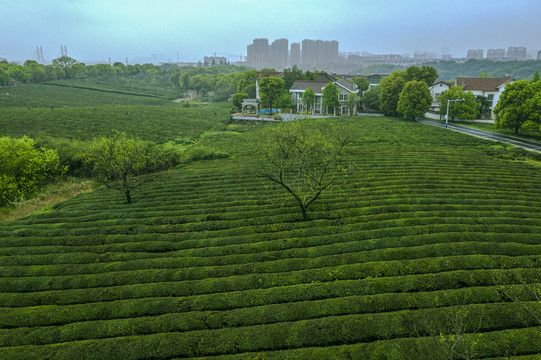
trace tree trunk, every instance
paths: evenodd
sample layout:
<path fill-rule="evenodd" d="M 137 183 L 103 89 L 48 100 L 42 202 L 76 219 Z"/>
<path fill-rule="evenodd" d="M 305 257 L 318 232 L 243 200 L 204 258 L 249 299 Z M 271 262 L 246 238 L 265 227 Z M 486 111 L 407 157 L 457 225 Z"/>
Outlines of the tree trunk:
<path fill-rule="evenodd" d="M 126 202 L 127 204 L 131 204 L 132 202 L 131 196 L 130 194 L 131 190 L 127 190 L 125 191 L 126 197 Z"/>
<path fill-rule="evenodd" d="M 309 219 L 307 212 L 307 211 L 306 207 L 299 203 L 299 207 L 300 207 L 303 219 L 303 221 L 308 221 Z"/>

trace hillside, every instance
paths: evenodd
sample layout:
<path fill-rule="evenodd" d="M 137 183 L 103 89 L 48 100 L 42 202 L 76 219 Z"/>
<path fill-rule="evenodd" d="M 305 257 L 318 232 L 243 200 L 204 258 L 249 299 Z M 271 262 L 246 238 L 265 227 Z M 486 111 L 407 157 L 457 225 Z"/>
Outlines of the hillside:
<path fill-rule="evenodd" d="M 428 62 L 423 65 L 434 67 L 438 73 L 438 80 L 454 81 L 458 77 L 471 77 L 476 78 L 485 73 L 490 77 L 502 78 L 509 74 L 515 80 L 531 79 L 536 70 L 541 72 L 541 62 L 532 60 L 524 61 L 503 61 L 481 60 L 469 60 L 462 63 L 451 61 L 446 61 Z M 388 65 L 374 65 L 359 70 L 359 73 L 364 75 L 377 74 L 389 74 L 393 71 L 398 70 L 405 70 L 406 66 Z"/>
<path fill-rule="evenodd" d="M 539 161 L 523 158 L 520 152 L 502 149 L 494 143 L 418 123 L 386 118 L 355 117 L 341 120 L 356 140 L 348 146 L 344 162 L 353 168 L 341 184 L 314 203 L 310 221 L 303 222 L 295 204 L 281 189 L 244 174 L 241 168 L 258 166 L 257 146 L 263 126 L 231 126 L 203 137 L 200 144 L 233 154 L 232 158 L 195 162 L 167 172 L 134 193 L 134 204 L 124 205 L 121 195 L 102 188 L 55 205 L 51 210 L 0 225 L 0 359 L 168 359 L 191 358 L 234 359 L 410 359 L 451 358 L 451 348 L 473 358 L 497 358 L 541 354 L 541 321 L 541 308 L 534 285 L 541 280 L 541 169 Z"/>

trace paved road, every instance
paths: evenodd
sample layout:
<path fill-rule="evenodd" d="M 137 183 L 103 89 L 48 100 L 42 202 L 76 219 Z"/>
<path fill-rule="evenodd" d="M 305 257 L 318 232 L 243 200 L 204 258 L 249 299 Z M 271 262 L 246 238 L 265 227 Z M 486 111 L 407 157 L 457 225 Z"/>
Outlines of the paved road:
<path fill-rule="evenodd" d="M 502 142 L 526 149 L 526 150 L 533 151 L 541 153 L 541 143 L 535 142 L 514 137 L 506 135 L 499 134 L 488 131 L 473 128 L 454 124 L 448 124 L 448 129 L 459 132 L 489 140 Z M 437 121 L 425 119 L 420 119 L 417 121 L 425 124 L 437 126 L 445 128 L 445 124 Z"/>

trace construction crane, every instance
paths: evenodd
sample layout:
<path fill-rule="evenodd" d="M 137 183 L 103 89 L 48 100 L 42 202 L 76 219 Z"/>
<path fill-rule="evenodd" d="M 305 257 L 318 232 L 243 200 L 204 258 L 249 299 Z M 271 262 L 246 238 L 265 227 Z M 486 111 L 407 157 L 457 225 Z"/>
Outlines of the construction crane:
<path fill-rule="evenodd" d="M 245 61 L 246 57 L 247 56 L 239 55 L 231 55 L 228 57 L 239 58 L 240 63 L 241 62 Z M 243 59 L 244 57 L 244 61 Z"/>

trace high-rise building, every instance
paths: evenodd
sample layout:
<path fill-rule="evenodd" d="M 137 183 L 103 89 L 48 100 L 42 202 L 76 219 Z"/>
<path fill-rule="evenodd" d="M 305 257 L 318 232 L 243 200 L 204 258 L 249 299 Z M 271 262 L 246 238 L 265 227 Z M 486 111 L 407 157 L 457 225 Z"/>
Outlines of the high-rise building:
<path fill-rule="evenodd" d="M 313 40 L 305 39 L 302 41 L 301 60 L 301 65 L 304 67 L 314 67 L 315 65 L 316 51 L 316 42 Z"/>
<path fill-rule="evenodd" d="M 489 49 L 487 52 L 487 59 L 492 60 L 504 60 L 506 57 L 506 50 L 504 49 Z"/>
<path fill-rule="evenodd" d="M 301 65 L 301 44 L 299 43 L 292 43 L 291 46 L 289 62 L 289 66 L 291 67 L 295 65 Z"/>
<path fill-rule="evenodd" d="M 269 68 L 273 68 L 277 70 L 282 70 L 286 68 L 288 64 L 288 39 L 281 38 L 283 39 L 278 39 L 272 42 L 270 49 L 270 58 L 267 64 Z"/>
<path fill-rule="evenodd" d="M 482 59 L 483 57 L 483 50 L 481 49 L 469 49 L 467 53 L 467 59 Z"/>
<path fill-rule="evenodd" d="M 278 39 L 269 44 L 266 38 L 259 39 L 254 39 L 252 44 L 247 46 L 247 56 L 246 61 L 247 65 L 256 69 L 271 68 L 278 70 L 282 70 L 288 66 L 298 65 L 300 67 L 306 69 L 315 69 L 319 70 L 324 69 L 329 66 L 332 70 L 332 64 L 337 64 L 340 62 L 339 51 L 339 43 L 335 40 L 331 41 L 313 40 L 306 39 L 302 41 L 302 49 L 300 43 L 291 43 L 291 55 L 288 50 L 289 42 L 287 39 Z"/>
<path fill-rule="evenodd" d="M 537 61 L 541 61 L 541 51 L 540 49 L 537 53 Z"/>
<path fill-rule="evenodd" d="M 247 57 L 246 61 L 249 66 L 257 69 L 261 69 L 267 67 L 268 63 L 269 49 L 268 39 L 264 38 L 260 38 L 258 39 L 254 39 L 252 44 L 247 46 Z"/>
<path fill-rule="evenodd" d="M 305 67 L 311 68 L 319 66 L 329 65 L 334 63 L 338 63 L 339 57 L 339 50 L 338 52 L 339 45 L 338 41 L 334 40 L 333 41 L 313 40 L 306 39 L 302 41 L 301 63 Z"/>
<path fill-rule="evenodd" d="M 507 55 L 507 59 L 510 60 L 526 60 L 526 48 L 524 47 L 509 47 L 508 50 Z"/>

